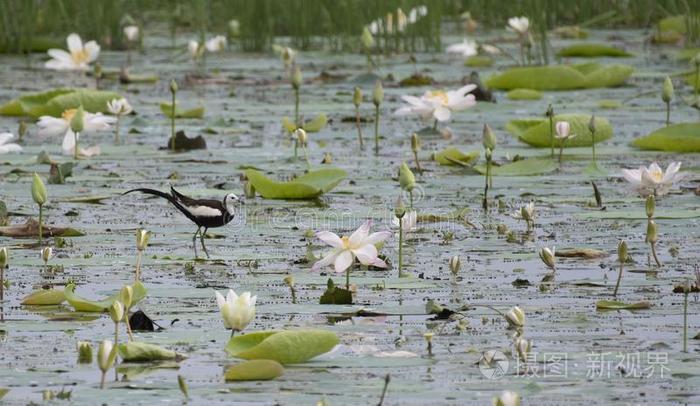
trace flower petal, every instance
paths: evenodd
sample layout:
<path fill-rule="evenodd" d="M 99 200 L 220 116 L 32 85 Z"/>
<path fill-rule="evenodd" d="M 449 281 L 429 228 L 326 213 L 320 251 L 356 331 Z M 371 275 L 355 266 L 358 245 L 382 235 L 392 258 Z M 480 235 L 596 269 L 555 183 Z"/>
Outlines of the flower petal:
<path fill-rule="evenodd" d="M 378 252 L 376 248 L 373 244 L 367 244 L 357 249 L 353 249 L 352 252 L 363 265 L 369 265 L 373 263 L 377 258 Z"/>
<path fill-rule="evenodd" d="M 376 244 L 385 240 L 391 236 L 393 234 L 389 231 L 382 231 L 373 233 L 372 234 L 365 238 L 364 242 L 367 244 L 377 245 Z"/>
<path fill-rule="evenodd" d="M 351 247 L 354 247 L 362 245 L 369 234 L 370 229 L 372 224 L 372 220 L 368 220 L 360 226 L 356 231 L 352 233 L 349 239 L 349 243 Z"/>
<path fill-rule="evenodd" d="M 335 268 L 335 272 L 339 273 L 343 272 L 350 267 L 353 263 L 354 259 L 352 254 L 349 250 L 345 250 L 340 253 L 335 260 L 334 266 Z"/>
<path fill-rule="evenodd" d="M 327 231 L 316 232 L 316 237 L 325 243 L 335 248 L 343 248 L 343 243 L 341 239 L 337 234 Z"/>
<path fill-rule="evenodd" d="M 441 122 L 447 121 L 450 119 L 451 113 L 449 109 L 445 107 L 441 106 L 439 106 L 434 110 L 433 115 L 435 119 Z"/>
<path fill-rule="evenodd" d="M 72 33 L 68 35 L 67 39 L 67 43 L 68 49 L 70 53 L 74 53 L 81 52 L 83 49 L 83 44 L 81 39 L 79 35 L 75 33 Z"/>
<path fill-rule="evenodd" d="M 334 263 L 334 262 L 340 251 L 338 250 L 333 250 L 328 254 L 320 260 L 314 263 L 311 269 L 313 271 L 317 271 L 322 268 Z"/>
<path fill-rule="evenodd" d="M 215 291 L 215 293 L 217 304 L 220 310 L 221 310 L 226 303 L 226 300 L 222 294 L 217 291 Z"/>

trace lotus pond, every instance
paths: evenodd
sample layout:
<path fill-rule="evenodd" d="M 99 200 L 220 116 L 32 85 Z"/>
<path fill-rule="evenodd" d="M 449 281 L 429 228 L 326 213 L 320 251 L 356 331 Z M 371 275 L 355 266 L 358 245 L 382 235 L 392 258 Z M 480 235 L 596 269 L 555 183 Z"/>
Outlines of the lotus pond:
<path fill-rule="evenodd" d="M 3 266 L 3 299 L 0 300 L 0 404 L 25 405 L 49 402 L 94 405 L 189 403 L 190 404 L 362 405 L 700 404 L 700 124 L 697 91 L 698 51 L 680 47 L 673 39 L 697 40 L 695 19 L 681 16 L 653 23 L 650 28 L 527 26 L 520 19 L 476 26 L 479 15 L 432 16 L 430 7 L 404 7 L 403 18 L 393 7 L 395 26 L 385 17 L 363 24 L 353 38 L 354 50 L 297 49 L 289 37 L 277 37 L 270 49 L 247 53 L 235 32 L 186 32 L 187 26 L 171 36 L 167 26 L 146 20 L 126 20 L 121 45 L 113 48 L 85 37 L 83 53 L 0 54 L 0 266 Z M 144 187 L 169 193 L 171 187 L 194 199 L 214 199 L 214 203 L 178 204 L 199 216 L 221 215 L 230 208 L 233 219 L 223 227 L 210 227 L 201 242 L 191 238 L 198 227 L 165 198 L 123 192 Z M 428 21 L 444 48 L 408 50 L 412 37 L 401 33 Z M 241 295 L 230 303 L 214 293 Z M 394 39 L 407 50 L 385 48 Z M 95 55 L 89 39 L 103 45 Z"/>

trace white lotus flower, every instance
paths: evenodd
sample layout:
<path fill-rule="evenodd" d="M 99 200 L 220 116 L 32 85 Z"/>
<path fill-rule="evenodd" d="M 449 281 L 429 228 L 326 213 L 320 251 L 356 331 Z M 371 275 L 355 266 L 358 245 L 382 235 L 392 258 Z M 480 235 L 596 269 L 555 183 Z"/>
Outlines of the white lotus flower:
<path fill-rule="evenodd" d="M 239 296 L 230 288 L 225 298 L 219 292 L 215 292 L 218 306 L 221 312 L 225 328 L 240 332 L 245 329 L 255 316 L 255 308 L 257 296 L 251 296 L 251 292 L 245 292 Z"/>
<path fill-rule="evenodd" d="M 402 229 L 404 233 L 415 231 L 417 228 L 417 212 L 414 210 L 410 211 L 407 211 L 404 215 L 401 220 Z M 399 217 L 394 216 L 392 220 L 392 224 L 397 227 L 399 226 Z"/>
<path fill-rule="evenodd" d="M 513 17 L 508 19 L 508 24 L 506 28 L 507 30 L 515 32 L 520 35 L 524 35 L 528 32 L 529 28 L 529 19 L 524 16 L 520 17 Z"/>
<path fill-rule="evenodd" d="M 576 136 L 576 134 L 570 134 L 570 123 L 566 121 L 558 121 L 555 126 L 556 132 L 555 138 L 562 140 L 566 140 L 570 138 L 572 138 Z"/>
<path fill-rule="evenodd" d="M 62 71 L 69 70 L 85 71 L 89 68 L 89 64 L 97 59 L 100 51 L 100 46 L 94 41 L 90 41 L 84 44 L 78 34 L 72 33 L 67 38 L 68 52 L 60 49 L 49 49 L 47 53 L 53 58 L 45 63 L 45 67 L 49 69 Z"/>
<path fill-rule="evenodd" d="M 446 48 L 446 52 L 449 53 L 461 54 L 462 56 L 467 57 L 477 55 L 478 51 L 478 46 L 476 42 L 468 39 L 465 39 L 460 43 L 450 45 Z"/>
<path fill-rule="evenodd" d="M 378 257 L 378 252 L 375 244 L 383 241 L 391 236 L 391 232 L 387 231 L 377 232 L 370 234 L 370 229 L 373 221 L 368 220 L 355 231 L 349 237 L 345 236 L 341 237 L 329 231 L 323 231 L 316 233 L 316 237 L 331 246 L 333 250 L 312 266 L 312 270 L 316 271 L 333 263 L 336 272 L 342 272 L 351 267 L 356 257 L 362 265 L 371 265 L 378 267 L 384 268 L 388 265 Z"/>
<path fill-rule="evenodd" d="M 70 122 L 78 109 L 70 109 L 63 112 L 61 118 L 49 116 L 41 116 L 37 124 L 40 129 L 38 133 L 41 136 L 53 136 L 65 133 L 62 145 L 62 150 L 64 155 L 73 155 L 75 144 L 75 135 L 70 128 Z M 105 116 L 101 113 L 94 113 L 84 112 L 83 131 L 78 136 L 78 140 L 81 135 L 97 131 L 109 129 L 110 125 L 116 122 L 116 117 Z M 80 148 L 80 155 L 89 156 L 99 154 L 99 147 L 84 149 Z"/>
<path fill-rule="evenodd" d="M 139 30 L 138 26 L 134 25 L 128 25 L 130 26 L 125 26 L 123 29 L 124 36 L 126 37 L 128 41 L 133 42 L 137 40 L 139 36 Z"/>
<path fill-rule="evenodd" d="M 517 306 L 515 306 L 504 315 L 508 323 L 513 327 L 519 328 L 525 326 L 525 314 L 523 310 Z"/>
<path fill-rule="evenodd" d="M 13 139 L 14 135 L 11 133 L 0 133 L 0 155 L 12 152 L 22 152 L 22 147 L 15 143 L 8 142 Z"/>
<path fill-rule="evenodd" d="M 396 116 L 418 115 L 425 119 L 432 118 L 441 122 L 449 121 L 452 111 L 458 111 L 466 109 L 475 105 L 476 101 L 475 96 L 469 93 L 477 88 L 475 84 L 469 84 L 457 90 L 445 92 L 443 91 L 426 91 L 423 96 L 419 97 L 406 95 L 401 98 L 408 104 L 394 111 Z"/>
<path fill-rule="evenodd" d="M 110 369 L 114 362 L 114 357 L 112 357 L 113 345 L 112 341 L 108 340 L 103 340 L 100 344 L 98 348 L 98 352 L 97 359 L 99 367 L 103 373 Z"/>
<path fill-rule="evenodd" d="M 480 46 L 481 50 L 490 55 L 497 55 L 501 53 L 501 51 L 498 47 L 488 44 L 483 44 L 481 45 Z"/>
<path fill-rule="evenodd" d="M 647 168 L 643 166 L 635 170 L 622 169 L 622 173 L 624 178 L 634 186 L 644 196 L 651 194 L 660 195 L 666 194 L 672 188 L 674 184 L 681 181 L 686 175 L 679 172 L 682 162 L 673 162 L 668 165 L 665 172 L 662 169 L 655 161 Z"/>
<path fill-rule="evenodd" d="M 119 99 L 114 99 L 108 102 L 107 103 L 107 107 L 109 112 L 114 115 L 118 116 L 127 115 L 131 113 L 134 110 L 126 98 L 121 98 Z"/>
<path fill-rule="evenodd" d="M 200 47 L 199 43 L 198 42 L 194 40 L 190 40 L 188 43 L 188 51 L 190 55 L 190 56 L 194 61 L 198 60 L 201 55 L 203 51 Z"/>
<path fill-rule="evenodd" d="M 225 49 L 226 45 L 227 45 L 227 41 L 226 37 L 222 35 L 218 35 L 210 39 L 205 42 L 205 47 L 207 51 L 212 52 L 219 52 Z"/>
<path fill-rule="evenodd" d="M 505 390 L 499 397 L 494 397 L 492 400 L 492 406 L 520 406 L 521 402 L 520 397 L 517 393 L 510 391 Z"/>

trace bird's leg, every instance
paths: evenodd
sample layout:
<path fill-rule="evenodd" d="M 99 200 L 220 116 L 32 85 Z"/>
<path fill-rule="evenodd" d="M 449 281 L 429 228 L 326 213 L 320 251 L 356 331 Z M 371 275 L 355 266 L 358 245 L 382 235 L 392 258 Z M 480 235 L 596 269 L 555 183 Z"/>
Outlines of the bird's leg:
<path fill-rule="evenodd" d="M 195 255 L 195 259 L 197 259 L 198 258 L 196 245 L 196 241 L 197 235 L 200 233 L 201 227 L 200 225 L 194 234 L 193 239 L 193 246 Z"/>
<path fill-rule="evenodd" d="M 205 227 L 204 232 L 201 232 L 200 235 L 200 239 L 202 248 L 208 259 L 210 257 L 207 250 L 204 242 L 204 238 L 208 228 Z"/>

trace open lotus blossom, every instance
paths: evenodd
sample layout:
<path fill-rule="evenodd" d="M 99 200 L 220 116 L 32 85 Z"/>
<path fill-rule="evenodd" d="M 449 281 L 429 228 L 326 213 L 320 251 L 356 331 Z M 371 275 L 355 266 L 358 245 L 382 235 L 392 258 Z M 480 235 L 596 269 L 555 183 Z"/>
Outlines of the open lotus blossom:
<path fill-rule="evenodd" d="M 513 17 L 508 19 L 508 24 L 505 28 L 510 31 L 515 32 L 520 35 L 525 35 L 529 30 L 529 19 L 523 16 L 521 17 Z"/>
<path fill-rule="evenodd" d="M 418 115 L 425 119 L 433 118 L 438 121 L 444 122 L 449 120 L 453 111 L 458 111 L 466 109 L 475 105 L 476 101 L 475 96 L 469 93 L 477 88 L 475 84 L 469 84 L 457 90 L 444 92 L 445 91 L 426 91 L 423 96 L 418 97 L 407 95 L 401 97 L 408 104 L 394 111 L 396 116 Z"/>
<path fill-rule="evenodd" d="M 40 129 L 38 134 L 41 136 L 54 136 L 64 134 L 64 138 L 62 144 L 62 151 L 64 155 L 72 155 L 75 147 L 75 135 L 70 128 L 70 123 L 73 117 L 76 113 L 78 109 L 70 109 L 63 112 L 60 118 L 49 116 L 41 116 L 37 124 Z M 98 113 L 94 114 L 88 112 L 84 112 L 83 131 L 78 135 L 78 139 L 83 134 L 109 129 L 110 125 L 116 122 L 116 118 Z M 99 147 L 84 149 L 80 148 L 79 153 L 84 156 L 90 156 L 99 154 Z"/>
<path fill-rule="evenodd" d="M 492 406 L 520 406 L 521 402 L 520 397 L 517 393 L 510 391 L 505 390 L 499 397 L 492 398 Z"/>
<path fill-rule="evenodd" d="M 576 134 L 571 134 L 570 131 L 570 123 L 566 121 L 558 121 L 555 126 L 556 131 L 556 135 L 555 138 L 562 140 L 566 140 L 570 138 L 572 138 L 576 136 Z"/>
<path fill-rule="evenodd" d="M 401 220 L 402 229 L 404 233 L 415 231 L 417 228 L 417 212 L 414 210 L 406 212 Z M 397 227 L 399 226 L 399 217 L 394 216 L 392 220 L 392 224 Z"/>
<path fill-rule="evenodd" d="M 124 35 L 127 39 L 129 41 L 133 42 L 137 40 L 139 36 L 139 30 L 138 26 L 134 25 L 124 26 L 123 31 Z"/>
<path fill-rule="evenodd" d="M 89 64 L 96 60 L 100 51 L 100 46 L 94 41 L 90 41 L 84 44 L 78 34 L 72 33 L 67 38 L 68 51 L 57 49 L 49 49 L 47 53 L 53 58 L 45 63 L 45 67 L 49 69 L 62 71 L 69 70 L 85 71 L 89 68 Z"/>
<path fill-rule="evenodd" d="M 222 35 L 218 35 L 210 39 L 205 42 L 205 47 L 207 51 L 212 52 L 219 52 L 225 49 L 226 45 L 227 45 L 227 41 L 226 37 Z"/>
<path fill-rule="evenodd" d="M 11 133 L 0 133 L 0 154 L 4 154 L 12 152 L 22 152 L 22 147 L 15 143 L 8 142 L 13 139 L 14 135 Z"/>
<path fill-rule="evenodd" d="M 679 172 L 681 166 L 681 162 L 673 162 L 668 165 L 665 171 L 655 162 L 648 167 L 641 166 L 639 169 L 623 169 L 622 172 L 624 178 L 629 182 L 644 196 L 651 194 L 658 195 L 666 194 L 672 188 L 674 184 L 681 181 L 686 175 Z"/>
<path fill-rule="evenodd" d="M 460 54 L 465 57 L 476 55 L 478 52 L 478 46 L 476 42 L 468 39 L 465 39 L 460 43 L 450 45 L 446 48 L 446 52 L 449 53 Z"/>
<path fill-rule="evenodd" d="M 196 41 L 191 39 L 188 43 L 188 51 L 190 55 L 191 58 L 196 61 L 200 58 L 203 53 L 204 49 L 200 47 L 200 44 Z"/>
<path fill-rule="evenodd" d="M 111 114 L 119 116 L 124 115 L 128 115 L 134 110 L 126 98 L 121 98 L 119 99 L 114 99 L 108 102 L 107 101 L 107 106 L 108 110 Z"/>
<path fill-rule="evenodd" d="M 377 232 L 370 234 L 372 221 L 368 220 L 355 231 L 349 237 L 345 236 L 341 237 L 334 233 L 327 231 L 323 231 L 316 233 L 316 237 L 332 247 L 334 249 L 311 267 L 314 272 L 333 263 L 336 272 L 340 273 L 351 267 L 356 257 L 362 265 L 371 265 L 377 267 L 385 268 L 387 264 L 379 258 L 376 244 L 385 240 L 391 236 L 391 232 L 387 231 Z"/>
<path fill-rule="evenodd" d="M 257 296 L 251 296 L 251 292 L 245 292 L 239 296 L 230 288 L 225 298 L 219 291 L 215 292 L 217 303 L 219 308 L 226 328 L 235 331 L 243 331 L 255 316 L 255 309 Z"/>

